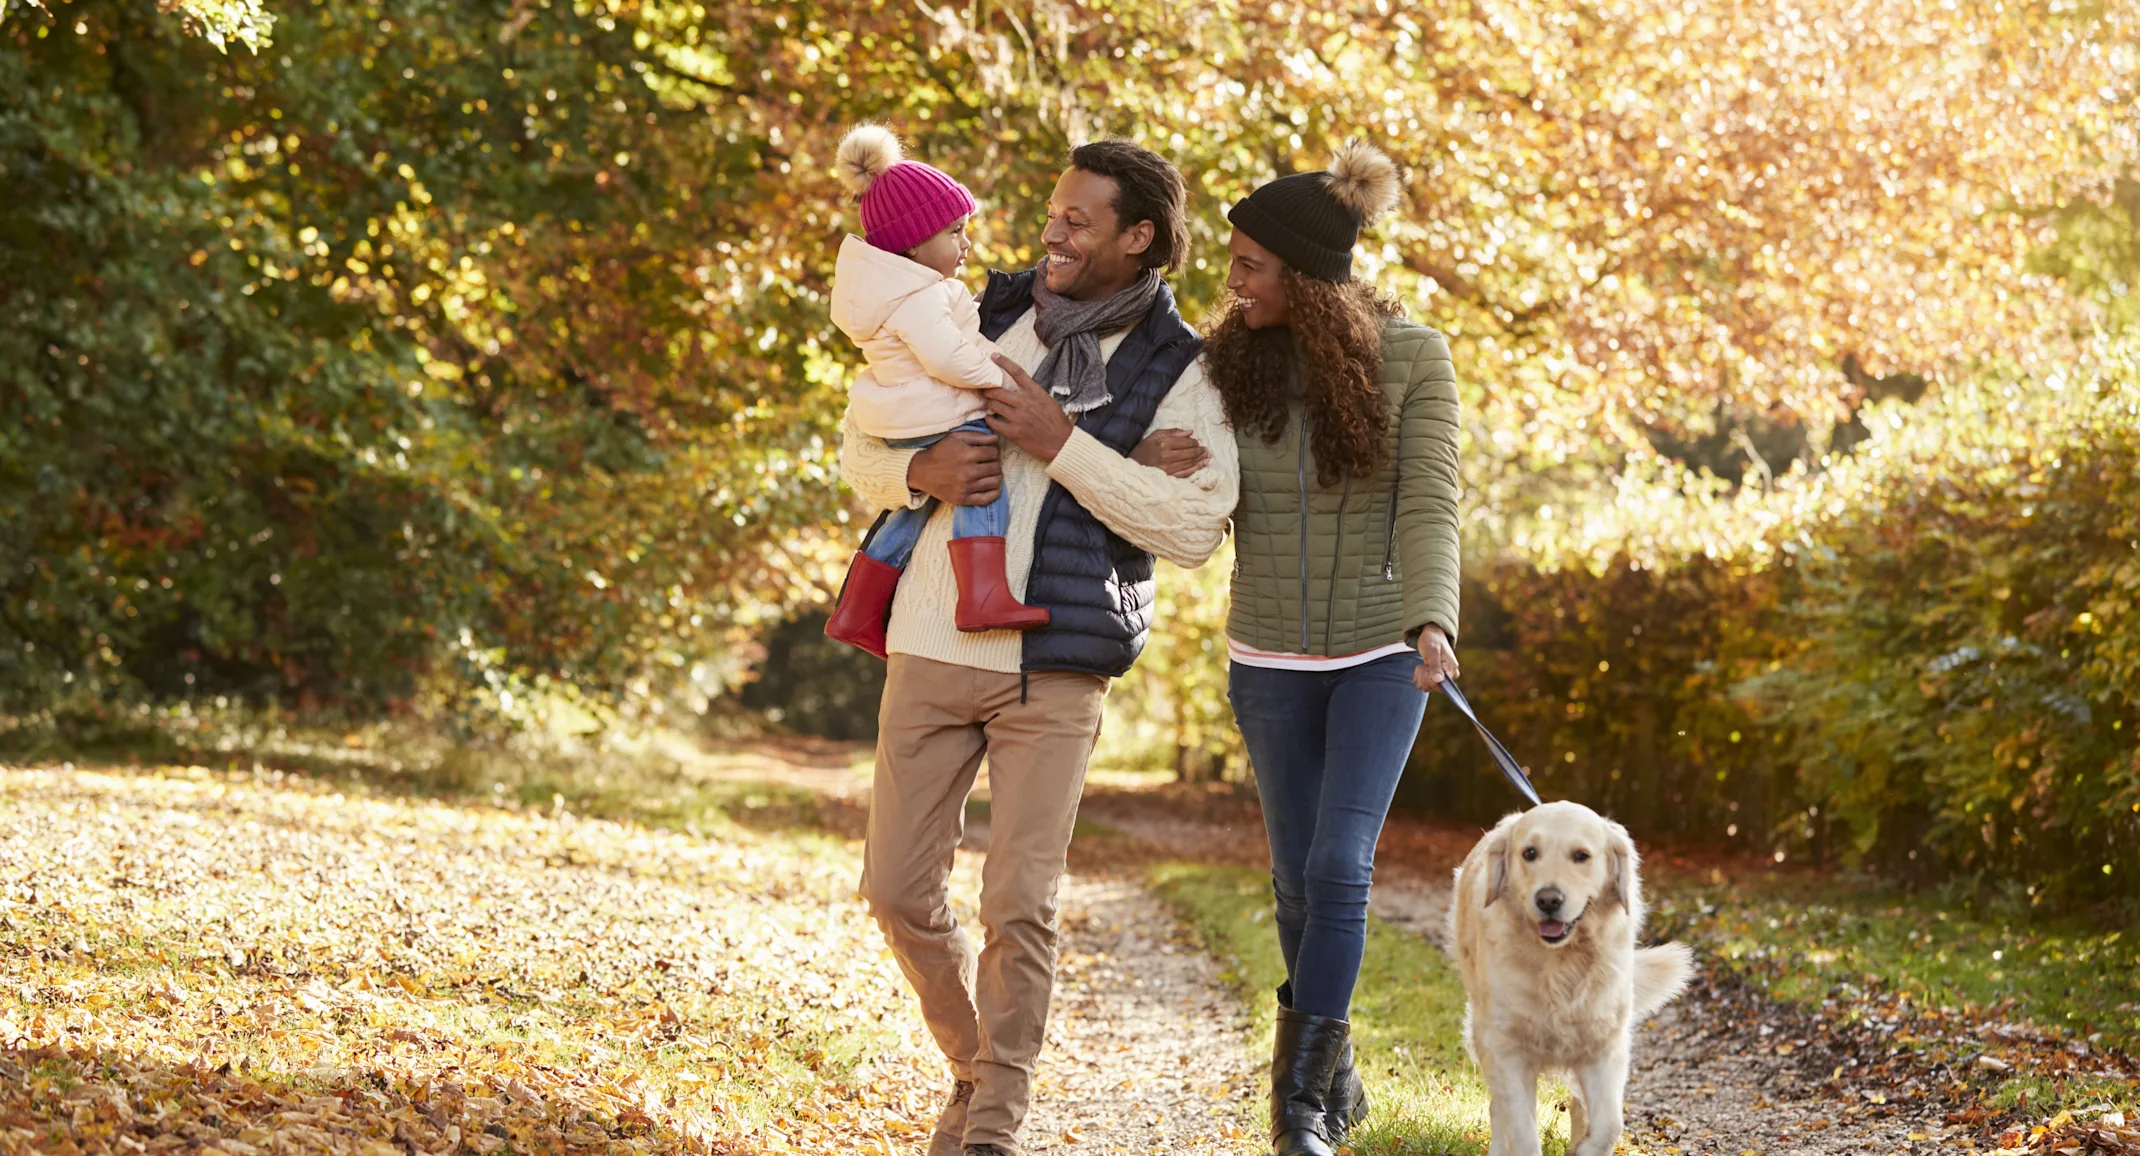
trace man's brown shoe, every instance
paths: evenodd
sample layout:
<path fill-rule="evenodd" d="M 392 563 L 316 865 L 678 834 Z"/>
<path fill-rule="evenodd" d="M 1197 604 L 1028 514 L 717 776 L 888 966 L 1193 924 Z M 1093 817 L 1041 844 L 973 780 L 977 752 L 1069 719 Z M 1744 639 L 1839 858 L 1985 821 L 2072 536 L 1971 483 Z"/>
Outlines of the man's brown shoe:
<path fill-rule="evenodd" d="M 956 1082 L 950 1099 L 941 1113 L 930 1141 L 928 1156 L 964 1156 L 963 1138 L 968 1106 L 975 1086 L 972 1081 L 961 1080 Z"/>

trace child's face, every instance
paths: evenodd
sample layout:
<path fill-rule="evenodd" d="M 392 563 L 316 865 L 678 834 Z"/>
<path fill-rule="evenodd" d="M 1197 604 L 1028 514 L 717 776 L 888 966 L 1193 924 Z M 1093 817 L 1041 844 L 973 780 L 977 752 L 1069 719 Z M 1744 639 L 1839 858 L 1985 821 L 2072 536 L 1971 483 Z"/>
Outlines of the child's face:
<path fill-rule="evenodd" d="M 947 279 L 956 276 L 970 248 L 966 230 L 970 217 L 962 216 L 944 229 L 907 252 L 908 257 L 936 271 Z"/>

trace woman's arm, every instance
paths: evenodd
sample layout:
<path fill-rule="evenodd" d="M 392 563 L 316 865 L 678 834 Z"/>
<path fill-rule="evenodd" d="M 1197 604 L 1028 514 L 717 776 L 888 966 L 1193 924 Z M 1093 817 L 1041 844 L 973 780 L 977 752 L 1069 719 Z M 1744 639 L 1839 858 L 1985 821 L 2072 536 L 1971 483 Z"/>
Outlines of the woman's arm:
<path fill-rule="evenodd" d="M 1209 460 L 1194 473 L 1182 479 L 1118 454 L 1083 430 L 1074 430 L 1049 464 L 1049 474 L 1105 525 L 1130 543 L 1186 568 L 1201 566 L 1222 543 L 1238 496 L 1239 473 L 1236 443 L 1215 387 L 1207 380 L 1200 358 L 1186 369 L 1157 409 L 1150 429 L 1185 429 L 1209 452 Z"/>
<path fill-rule="evenodd" d="M 1445 339 L 1431 330 L 1409 328 L 1395 337 L 1385 355 L 1410 353 L 1410 380 L 1401 409 L 1398 447 L 1397 534 L 1404 579 L 1405 620 L 1408 641 L 1430 624 L 1439 626 L 1451 642 L 1457 637 L 1460 569 L 1457 511 L 1460 486 L 1458 463 L 1459 402 L 1451 359 Z"/>

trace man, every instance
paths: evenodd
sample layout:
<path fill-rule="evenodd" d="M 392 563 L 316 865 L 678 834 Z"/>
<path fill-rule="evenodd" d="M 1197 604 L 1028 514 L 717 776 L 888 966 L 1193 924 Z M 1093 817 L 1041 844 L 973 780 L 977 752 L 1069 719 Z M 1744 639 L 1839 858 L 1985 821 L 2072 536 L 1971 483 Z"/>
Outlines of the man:
<path fill-rule="evenodd" d="M 950 509 L 940 507 L 921 537 L 895 595 L 885 646 L 889 654 L 861 891 L 883 929 L 957 1081 L 932 1138 L 930 1156 L 1013 1156 L 1044 1031 L 1056 965 L 1056 894 L 1109 680 L 1130 668 L 1151 626 L 1154 554 L 1193 568 L 1222 542 L 1238 487 L 1235 451 L 1219 399 L 1196 360 L 1202 342 L 1178 314 L 1161 274 L 1177 269 L 1186 251 L 1183 180 L 1163 157 L 1122 141 L 1080 146 L 1050 197 L 1041 270 L 992 276 L 980 302 L 983 332 L 997 342 L 1012 385 L 990 392 L 990 435 L 958 432 L 924 450 L 895 450 L 847 425 L 840 458 L 843 477 L 866 501 L 886 510 L 938 497 L 945 505 L 986 503 L 1007 485 L 1011 498 L 1006 571 L 1020 601 L 1049 610 L 1049 624 L 1024 632 L 960 633 L 954 620 L 958 589 L 949 559 Z M 946 904 L 946 882 L 962 832 L 963 805 L 985 753 L 991 769 L 991 842 L 982 874 L 983 945 L 977 957 Z M 1181 478 L 1127 456 L 1145 440 L 1196 456 L 1203 465 Z"/>

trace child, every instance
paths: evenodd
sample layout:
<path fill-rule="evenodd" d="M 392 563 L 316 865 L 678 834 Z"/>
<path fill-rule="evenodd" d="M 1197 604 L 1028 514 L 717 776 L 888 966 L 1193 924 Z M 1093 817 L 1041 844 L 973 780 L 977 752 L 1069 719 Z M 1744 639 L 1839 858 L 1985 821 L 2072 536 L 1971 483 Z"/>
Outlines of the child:
<path fill-rule="evenodd" d="M 882 126 L 864 125 L 846 134 L 835 156 L 840 178 L 858 198 L 864 236 L 847 235 L 838 254 L 831 306 L 833 322 L 859 346 L 869 364 L 852 386 L 850 410 L 857 427 L 897 448 L 928 447 L 957 429 L 986 432 L 984 391 L 1006 384 L 993 360 L 994 345 L 980 335 L 977 303 L 956 277 L 969 247 L 964 228 L 977 205 L 966 188 L 932 166 L 902 159 L 898 140 Z M 955 621 L 959 631 L 1024 630 L 1047 625 L 1050 612 L 1018 602 L 1007 581 L 1004 538 L 1008 521 L 1008 494 L 1001 493 L 987 506 L 955 506 L 950 554 L 959 592 Z M 890 605 L 901 574 L 937 502 L 933 497 L 920 506 L 887 514 L 854 560 L 825 633 L 883 658 Z"/>

